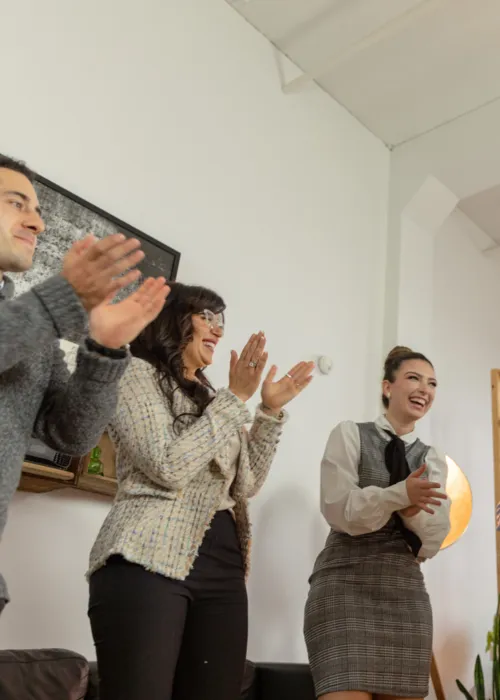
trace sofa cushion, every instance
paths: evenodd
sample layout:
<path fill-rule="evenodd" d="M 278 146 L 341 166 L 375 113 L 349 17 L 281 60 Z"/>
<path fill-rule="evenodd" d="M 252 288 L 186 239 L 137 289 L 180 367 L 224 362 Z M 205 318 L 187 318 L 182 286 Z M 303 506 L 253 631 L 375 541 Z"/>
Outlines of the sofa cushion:
<path fill-rule="evenodd" d="M 88 682 L 89 668 L 88 663 L 84 657 L 73 652 L 57 649 L 40 650 L 0 651 L 0 699 L 5 700 L 22 700 L 27 697 L 31 700 L 83 700 L 86 695 Z"/>
<path fill-rule="evenodd" d="M 99 700 L 99 681 L 97 669 L 97 664 L 95 661 L 89 663 L 89 679 L 86 700 Z"/>
<path fill-rule="evenodd" d="M 315 693 L 311 673 L 308 664 L 290 663 L 258 663 L 256 669 L 256 697 L 260 700 L 276 700 L 276 698 L 285 698 L 289 700 L 315 700 Z"/>
<path fill-rule="evenodd" d="M 241 700 L 254 700 L 255 696 L 253 692 L 253 688 L 255 676 L 255 665 L 248 660 L 245 665 L 245 670 L 242 685 Z M 90 662 L 89 667 L 90 670 L 88 688 L 86 700 L 98 700 L 99 696 L 98 689 L 98 674 L 96 662 Z"/>
<path fill-rule="evenodd" d="M 255 668 L 255 664 L 249 661 L 246 661 L 241 693 L 241 700 L 252 700 L 256 697 L 254 693 L 254 685 L 256 669 Z"/>

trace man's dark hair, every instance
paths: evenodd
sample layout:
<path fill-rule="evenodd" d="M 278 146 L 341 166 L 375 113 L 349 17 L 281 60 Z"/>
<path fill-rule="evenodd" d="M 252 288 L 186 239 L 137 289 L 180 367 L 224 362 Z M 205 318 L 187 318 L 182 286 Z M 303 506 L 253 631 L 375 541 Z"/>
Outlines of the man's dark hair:
<path fill-rule="evenodd" d="M 24 162 L 0 154 L 0 168 L 8 169 L 19 173 L 23 175 L 32 183 L 35 179 L 35 174 L 32 170 L 28 168 Z"/>

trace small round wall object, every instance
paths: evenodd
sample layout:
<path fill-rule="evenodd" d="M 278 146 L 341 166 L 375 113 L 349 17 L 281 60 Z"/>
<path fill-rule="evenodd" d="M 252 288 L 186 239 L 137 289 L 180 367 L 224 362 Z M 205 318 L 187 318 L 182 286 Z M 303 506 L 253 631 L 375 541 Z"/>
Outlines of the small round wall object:
<path fill-rule="evenodd" d="M 333 361 L 330 357 L 326 356 L 319 356 L 317 364 L 318 368 L 321 374 L 326 375 L 330 374 L 333 367 Z"/>

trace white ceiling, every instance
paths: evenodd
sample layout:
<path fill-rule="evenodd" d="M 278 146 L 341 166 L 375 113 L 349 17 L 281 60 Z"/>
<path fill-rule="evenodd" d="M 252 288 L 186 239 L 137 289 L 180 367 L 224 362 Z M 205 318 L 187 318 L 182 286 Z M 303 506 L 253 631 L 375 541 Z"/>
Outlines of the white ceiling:
<path fill-rule="evenodd" d="M 346 108 L 362 123 L 389 146 L 397 146 L 492 101 L 500 98 L 500 0 L 226 0 L 304 72 L 304 76 L 285 85 L 285 92 L 301 91 L 314 81 Z"/>

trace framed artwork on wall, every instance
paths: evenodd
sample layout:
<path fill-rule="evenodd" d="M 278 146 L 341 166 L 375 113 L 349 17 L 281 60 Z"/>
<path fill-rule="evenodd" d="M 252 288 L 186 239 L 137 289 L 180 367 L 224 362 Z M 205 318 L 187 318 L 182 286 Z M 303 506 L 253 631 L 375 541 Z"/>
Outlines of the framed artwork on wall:
<path fill-rule="evenodd" d="M 84 237 L 91 232 L 99 239 L 118 231 L 126 236 L 139 239 L 146 257 L 138 267 L 144 277 L 151 276 L 155 277 L 163 276 L 171 282 L 176 279 L 180 258 L 180 253 L 121 220 L 66 190 L 41 176 L 37 176 L 35 184 L 46 227 L 44 234 L 40 236 L 35 255 L 33 267 L 27 272 L 14 275 L 16 295 L 23 293 L 34 285 L 59 272 L 64 255 L 74 242 Z M 122 294 L 128 294 L 131 290 L 130 285 Z"/>
<path fill-rule="evenodd" d="M 32 268 L 26 272 L 13 275 L 16 296 L 60 271 L 64 255 L 74 242 L 92 232 L 98 239 L 119 232 L 130 238 L 138 238 L 146 257 L 138 267 L 144 277 L 164 276 L 169 282 L 176 279 L 180 258 L 179 252 L 110 214 L 44 178 L 37 175 L 35 184 L 46 228 L 45 232 L 39 238 Z M 40 441 L 32 440 L 25 458 L 20 488 L 27 491 L 42 492 L 68 487 L 110 495 L 116 493 L 116 476 L 92 474 L 88 471 L 89 455 L 81 461 L 53 450 Z M 76 335 L 59 340 L 71 372 L 74 368 L 77 345 L 83 339 Z M 116 300 L 128 295 L 139 282 L 130 285 L 117 296 Z M 108 444 L 104 435 L 103 444 Z"/>

